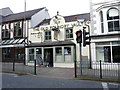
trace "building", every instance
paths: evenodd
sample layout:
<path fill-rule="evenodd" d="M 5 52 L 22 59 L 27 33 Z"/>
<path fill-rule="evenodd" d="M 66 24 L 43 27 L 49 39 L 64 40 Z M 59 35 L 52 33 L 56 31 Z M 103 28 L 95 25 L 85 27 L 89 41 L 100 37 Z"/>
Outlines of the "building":
<path fill-rule="evenodd" d="M 12 14 L 14 13 L 5 16 L 3 17 L 1 22 L 0 23 L 1 28 L 0 29 L 1 34 L 0 38 L 1 36 L 0 48 L 0 52 L 2 56 L 2 61 L 11 61 L 15 60 L 17 62 L 22 62 L 26 63 L 24 62 L 25 60 L 25 47 L 28 43 L 29 42 L 28 39 L 28 31 L 29 33 L 28 29 L 32 27 L 34 27 L 45 19 L 48 19 L 49 17 L 48 11 L 46 7 L 42 7 L 44 8 L 34 9 L 36 10 L 31 10 L 23 12 Z"/>
<path fill-rule="evenodd" d="M 9 7 L 4 8 L 0 9 L 0 22 L 2 22 L 2 19 L 6 16 L 12 14 L 13 14 L 13 13 Z M 2 40 L 2 36 L 1 38 L 2 32 L 1 28 L 2 28 L 0 24 L 0 43 Z M 0 47 L 0 61 L 2 61 L 2 49 Z"/>
<path fill-rule="evenodd" d="M 30 44 L 27 46 L 26 51 L 26 62 L 28 65 L 32 65 L 33 64 L 35 59 L 37 60 L 37 64 L 40 64 L 41 59 L 44 65 L 50 64 L 49 65 L 49 66 L 54 67 L 66 67 L 73 68 L 74 66 L 74 62 L 75 60 L 80 61 L 80 49 L 79 45 L 76 41 L 76 31 L 83 30 L 83 26 L 84 28 L 85 26 L 87 31 L 90 30 L 90 14 L 88 13 L 74 15 L 68 16 L 62 16 L 57 13 L 57 15 L 56 15 L 50 19 L 46 19 L 42 22 L 35 27 L 37 28 L 31 28 L 29 34 L 29 38 Z M 88 64 L 90 59 L 89 54 L 89 46 L 85 47 L 83 47 L 83 51 L 82 55 L 83 61 L 84 66 L 85 66 L 87 62 Z"/>
<path fill-rule="evenodd" d="M 91 54 L 92 62 L 96 62 L 96 63 L 100 61 L 101 60 L 103 64 L 114 65 L 113 69 L 118 68 L 118 63 L 120 63 L 120 32 L 120 1 L 118 0 L 102 0 L 98 1 L 96 0 L 92 0 L 91 5 Z"/>

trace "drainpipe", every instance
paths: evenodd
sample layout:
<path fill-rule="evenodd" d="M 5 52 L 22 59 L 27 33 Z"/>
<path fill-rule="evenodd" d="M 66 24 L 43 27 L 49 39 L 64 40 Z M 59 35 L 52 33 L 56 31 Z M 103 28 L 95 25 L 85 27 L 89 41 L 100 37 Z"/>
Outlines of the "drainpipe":
<path fill-rule="evenodd" d="M 91 61 L 92 63 L 91 58 L 91 45 L 89 45 L 89 59 L 90 67 L 89 67 L 91 70 L 92 66 L 91 63 L 92 65 Z M 90 27 L 87 23 L 87 22 L 86 20 L 85 24 L 88 28 L 89 36 L 90 36 Z M 91 37 L 90 37 L 89 42 L 91 41 Z"/>

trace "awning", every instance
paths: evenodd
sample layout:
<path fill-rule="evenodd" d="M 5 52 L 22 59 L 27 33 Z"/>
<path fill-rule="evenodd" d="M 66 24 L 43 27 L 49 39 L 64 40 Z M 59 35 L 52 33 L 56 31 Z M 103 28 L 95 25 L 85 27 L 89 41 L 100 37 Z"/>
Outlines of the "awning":
<path fill-rule="evenodd" d="M 75 45 L 75 43 L 71 41 L 55 41 L 53 42 L 46 42 L 36 43 L 32 43 L 26 46 L 27 47 L 44 47 L 57 46 L 62 46 L 71 45 Z"/>
<path fill-rule="evenodd" d="M 15 39 L 3 40 L 0 42 L 0 48 L 9 47 L 20 47 L 23 46 L 21 47 L 25 46 L 23 45 L 25 42 L 26 38 L 21 38 L 19 39 Z"/>

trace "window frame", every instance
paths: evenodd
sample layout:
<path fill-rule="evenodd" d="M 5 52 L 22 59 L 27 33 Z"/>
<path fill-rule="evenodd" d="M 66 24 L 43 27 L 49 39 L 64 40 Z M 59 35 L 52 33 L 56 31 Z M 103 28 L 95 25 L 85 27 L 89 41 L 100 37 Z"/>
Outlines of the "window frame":
<path fill-rule="evenodd" d="M 4 24 L 2 26 L 2 39 L 9 39 L 10 37 L 10 30 L 9 32 L 10 28 L 10 25 L 12 24 L 9 23 Z M 3 28 L 4 26 L 5 28 L 4 30 Z M 7 32 L 7 37 L 6 35 Z M 8 27 L 8 28 L 7 29 L 7 27 Z"/>
<path fill-rule="evenodd" d="M 55 50 L 56 55 L 62 55 L 62 47 L 56 47 Z"/>
<path fill-rule="evenodd" d="M 23 21 L 18 21 L 13 23 L 14 31 L 14 38 L 22 38 L 23 36 Z M 15 24 L 20 24 L 17 26 L 21 28 L 16 30 L 15 29 Z M 21 32 L 20 36 L 19 33 L 19 32 Z M 16 31 L 17 31 L 17 32 L 16 33 Z"/>
<path fill-rule="evenodd" d="M 107 10 L 107 22 L 108 28 L 108 32 L 111 32 L 120 31 L 120 17 L 119 13 L 120 11 L 116 8 L 111 8 Z M 114 9 L 118 11 L 118 16 L 110 17 L 109 16 L 110 10 L 111 10 Z M 115 25 L 116 25 L 115 22 L 119 23 L 118 24 L 118 27 L 116 26 L 115 28 Z M 110 27 L 108 26 L 112 26 L 112 30 Z M 119 29 L 116 29 L 116 27 L 118 28 Z M 110 25 L 111 22 L 112 25 Z"/>
<path fill-rule="evenodd" d="M 105 61 L 105 56 L 104 56 L 104 60 L 101 60 L 105 63 L 120 63 L 120 62 L 116 62 L 114 59 L 113 53 L 114 54 L 113 50 L 116 46 L 119 47 L 120 47 L 120 41 L 113 41 L 109 42 L 103 42 L 95 43 L 96 52 L 96 62 L 100 62 L 99 61 L 97 57 L 101 56 L 100 55 L 99 53 L 99 56 L 97 56 L 98 54 L 97 53 L 98 51 L 96 50 L 100 50 L 96 48 L 102 48 L 101 51 L 103 50 L 104 55 L 105 55 L 104 49 L 107 47 L 109 47 L 110 53 L 110 61 Z"/>
<path fill-rule="evenodd" d="M 34 48 L 30 48 L 28 49 L 28 53 L 29 55 L 28 55 L 29 60 L 31 62 L 34 61 L 35 58 L 35 51 Z M 32 50 L 34 51 L 32 52 Z M 33 60 L 31 58 L 33 58 Z M 30 51 L 31 50 L 31 52 Z M 32 53 L 31 52 L 32 52 Z"/>
<path fill-rule="evenodd" d="M 65 39 L 73 39 L 73 28 L 68 28 L 66 29 L 65 30 Z M 72 32 L 70 32 L 67 30 L 72 30 Z M 66 32 L 68 31 L 68 33 Z M 72 38 L 71 36 L 72 34 Z M 67 36 L 68 36 L 68 37 L 67 38 Z"/>
<path fill-rule="evenodd" d="M 51 41 L 52 39 L 52 32 L 50 31 L 45 31 L 44 34 L 44 40 L 47 41 Z M 47 36 L 46 34 L 47 32 Z M 46 38 L 47 38 L 47 39 L 46 40 Z"/>
<path fill-rule="evenodd" d="M 104 22 L 103 15 L 103 11 L 101 11 L 99 12 L 100 18 L 101 29 L 101 33 L 104 33 Z"/>

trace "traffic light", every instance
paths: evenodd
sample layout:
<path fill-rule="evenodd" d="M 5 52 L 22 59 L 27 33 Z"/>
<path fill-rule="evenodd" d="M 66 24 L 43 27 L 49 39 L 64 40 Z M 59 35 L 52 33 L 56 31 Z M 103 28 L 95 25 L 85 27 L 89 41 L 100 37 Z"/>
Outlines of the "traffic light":
<path fill-rule="evenodd" d="M 83 44 L 84 48 L 85 46 L 90 44 L 90 40 L 89 42 L 90 37 L 86 35 L 89 35 L 89 32 L 86 32 L 85 28 L 87 27 L 83 27 Z M 87 40 L 88 40 L 88 41 L 87 42 Z"/>
<path fill-rule="evenodd" d="M 82 43 L 82 31 L 80 30 L 76 32 L 76 36 L 77 38 L 76 39 L 77 43 Z"/>

